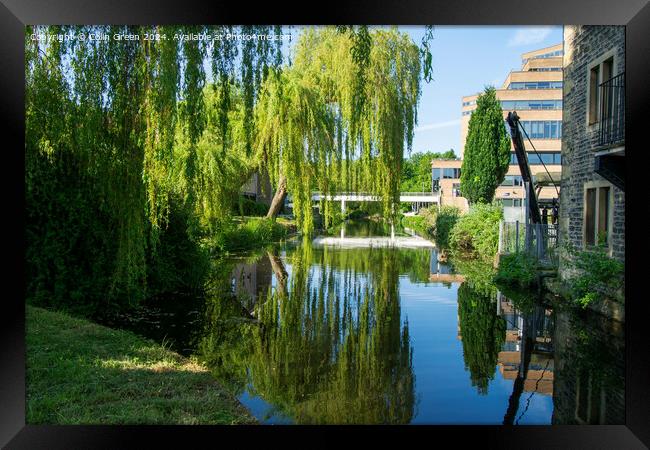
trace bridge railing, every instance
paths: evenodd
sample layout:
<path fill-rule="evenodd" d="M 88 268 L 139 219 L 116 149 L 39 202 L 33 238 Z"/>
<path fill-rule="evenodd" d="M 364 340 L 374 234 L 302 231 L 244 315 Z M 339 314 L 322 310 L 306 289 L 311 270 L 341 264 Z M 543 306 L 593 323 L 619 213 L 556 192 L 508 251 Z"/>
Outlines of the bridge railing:
<path fill-rule="evenodd" d="M 527 224 L 524 222 L 515 221 L 513 222 L 501 221 L 499 231 L 499 240 L 498 249 L 500 254 L 508 254 L 521 252 L 525 252 L 536 258 L 539 262 L 547 264 L 554 267 L 558 266 L 558 228 L 557 224 Z"/>
<path fill-rule="evenodd" d="M 331 192 L 326 195 L 330 196 L 379 196 L 379 194 L 370 192 Z M 432 192 L 400 192 L 400 196 L 434 196 L 438 194 L 438 192 L 430 191 Z M 314 196 L 325 195 L 323 192 L 317 191 L 312 191 L 311 195 Z"/>

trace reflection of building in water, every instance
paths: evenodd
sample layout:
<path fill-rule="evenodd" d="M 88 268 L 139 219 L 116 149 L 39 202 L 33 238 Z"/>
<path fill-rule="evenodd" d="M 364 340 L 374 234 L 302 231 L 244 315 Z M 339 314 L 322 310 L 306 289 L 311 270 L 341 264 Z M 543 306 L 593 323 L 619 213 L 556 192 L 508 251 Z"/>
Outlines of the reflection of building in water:
<path fill-rule="evenodd" d="M 525 315 L 515 309 L 510 301 L 499 292 L 497 296 L 497 312 L 506 322 L 506 330 L 505 343 L 498 355 L 498 368 L 505 379 L 515 380 L 518 375 L 523 376 L 523 392 L 536 392 L 546 395 L 553 394 L 554 366 L 552 332 L 553 328 L 552 311 L 541 307 L 535 307 L 532 313 Z M 530 361 L 526 373 L 521 373 L 524 369 L 523 364 L 525 351 L 530 351 Z M 522 342 L 528 336 L 531 340 L 531 344 L 527 349 Z"/>
<path fill-rule="evenodd" d="M 253 306 L 257 303 L 258 296 L 267 292 L 269 286 L 271 286 L 273 273 L 271 263 L 268 256 L 265 255 L 253 263 L 240 263 L 236 264 L 230 275 L 231 285 L 231 290 L 247 309 L 251 311 Z"/>
<path fill-rule="evenodd" d="M 554 407 L 552 418 L 552 424 L 625 424 L 624 334 L 621 323 L 600 317 L 590 317 L 588 321 L 578 320 L 565 313 L 557 316 L 555 329 L 556 355 L 557 364 L 555 386 L 553 397 Z"/>
<path fill-rule="evenodd" d="M 445 283 L 457 282 L 461 282 L 465 281 L 465 277 L 462 275 L 452 273 L 451 267 L 445 263 L 440 263 L 438 256 L 438 248 L 432 248 L 430 256 L 430 281 L 437 281 Z"/>

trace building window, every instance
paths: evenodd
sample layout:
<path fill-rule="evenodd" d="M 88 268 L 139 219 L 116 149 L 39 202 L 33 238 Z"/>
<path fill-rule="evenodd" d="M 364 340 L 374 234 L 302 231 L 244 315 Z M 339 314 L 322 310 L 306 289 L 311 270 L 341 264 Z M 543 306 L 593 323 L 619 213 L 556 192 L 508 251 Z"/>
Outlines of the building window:
<path fill-rule="evenodd" d="M 453 183 L 452 188 L 452 196 L 455 197 L 459 197 L 461 196 L 460 191 L 460 183 Z"/>
<path fill-rule="evenodd" d="M 542 162 L 546 165 L 561 165 L 562 161 L 561 153 L 559 152 L 527 152 L 527 156 L 529 165 L 538 165 L 542 164 Z M 511 165 L 517 165 L 518 163 L 517 158 L 515 153 L 511 153 L 510 162 Z"/>
<path fill-rule="evenodd" d="M 562 109 L 562 100 L 505 100 L 501 101 L 502 109 L 507 110 L 557 110 Z"/>
<path fill-rule="evenodd" d="M 585 189 L 584 204 L 584 242 L 585 246 L 605 245 L 609 246 L 610 242 L 611 227 L 610 223 L 611 219 L 611 187 L 606 185 L 596 186 L 592 186 L 586 185 Z"/>
<path fill-rule="evenodd" d="M 440 186 L 439 182 L 441 175 L 441 169 L 439 168 L 433 168 L 432 171 L 432 191 L 438 191 Z"/>
<path fill-rule="evenodd" d="M 522 199 L 509 199 L 503 198 L 505 199 L 501 199 L 502 206 L 507 207 L 521 207 L 522 205 Z"/>
<path fill-rule="evenodd" d="M 559 121 L 520 121 L 520 122 L 527 136 L 532 139 L 562 139 L 562 121 L 558 120 Z"/>
<path fill-rule="evenodd" d="M 600 122 L 601 102 L 602 102 L 600 84 L 612 78 L 614 70 L 614 56 L 606 56 L 592 65 L 589 69 L 588 80 L 588 101 L 587 116 L 588 124 L 591 125 Z"/>
<path fill-rule="evenodd" d="M 460 178 L 460 169 L 458 168 L 444 168 L 443 171 L 443 178 L 446 179 L 456 179 Z"/>
<path fill-rule="evenodd" d="M 511 82 L 508 88 L 512 90 L 529 89 L 562 89 L 562 81 L 539 81 L 537 82 Z"/>
<path fill-rule="evenodd" d="M 523 181 L 521 175 L 506 175 L 503 182 L 502 181 L 501 186 L 521 186 L 523 185 Z"/>

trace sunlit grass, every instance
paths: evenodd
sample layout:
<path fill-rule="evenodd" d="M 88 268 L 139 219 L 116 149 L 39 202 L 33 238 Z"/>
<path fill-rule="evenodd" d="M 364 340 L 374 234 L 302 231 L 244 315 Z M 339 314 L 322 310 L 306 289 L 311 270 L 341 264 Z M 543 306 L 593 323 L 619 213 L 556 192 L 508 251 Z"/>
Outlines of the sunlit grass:
<path fill-rule="evenodd" d="M 26 306 L 27 348 L 26 379 L 27 396 L 26 419 L 27 424 L 239 424 L 256 422 L 242 405 L 213 379 L 208 370 L 196 361 L 186 359 L 162 346 L 126 331 L 114 330 L 63 314 Z"/>

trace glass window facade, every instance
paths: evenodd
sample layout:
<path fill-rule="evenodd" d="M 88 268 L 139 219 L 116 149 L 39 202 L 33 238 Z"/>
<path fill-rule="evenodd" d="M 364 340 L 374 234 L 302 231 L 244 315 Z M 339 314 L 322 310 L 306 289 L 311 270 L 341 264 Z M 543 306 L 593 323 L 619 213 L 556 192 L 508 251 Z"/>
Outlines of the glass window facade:
<path fill-rule="evenodd" d="M 506 206 L 513 207 L 521 207 L 522 205 L 522 199 L 511 199 L 503 198 L 505 199 L 501 199 L 502 204 L 505 208 Z"/>
<path fill-rule="evenodd" d="M 501 186 L 521 186 L 523 185 L 523 181 L 521 176 L 519 175 L 506 175 L 503 182 L 502 181 Z"/>
<path fill-rule="evenodd" d="M 528 161 L 529 165 L 538 165 L 542 164 L 542 162 L 546 165 L 561 165 L 561 152 L 527 152 Z M 517 159 L 515 153 L 511 153 L 510 164 L 513 165 L 518 165 Z"/>
<path fill-rule="evenodd" d="M 563 84 L 562 81 L 539 81 L 535 82 L 511 82 L 508 88 L 513 90 L 522 89 L 561 89 Z"/>
<path fill-rule="evenodd" d="M 502 100 L 501 103 L 502 109 L 507 110 L 553 110 L 562 109 L 563 104 L 561 100 Z"/>
<path fill-rule="evenodd" d="M 519 121 L 529 138 L 534 139 L 562 139 L 562 121 Z M 509 128 L 506 123 L 507 131 Z"/>
<path fill-rule="evenodd" d="M 522 65 L 526 63 L 528 61 L 532 59 L 542 59 L 554 57 L 563 56 L 563 50 L 557 50 L 555 51 L 554 51 L 535 56 L 532 57 L 527 59 L 523 59 L 522 61 Z"/>
<path fill-rule="evenodd" d="M 460 178 L 460 169 L 458 168 L 443 168 L 443 178 L 446 179 L 456 179 Z"/>

